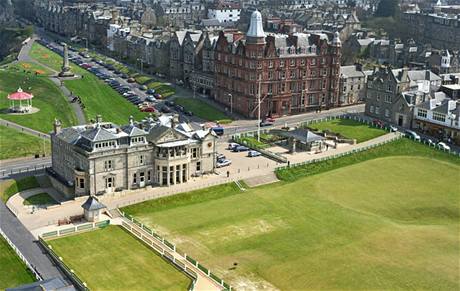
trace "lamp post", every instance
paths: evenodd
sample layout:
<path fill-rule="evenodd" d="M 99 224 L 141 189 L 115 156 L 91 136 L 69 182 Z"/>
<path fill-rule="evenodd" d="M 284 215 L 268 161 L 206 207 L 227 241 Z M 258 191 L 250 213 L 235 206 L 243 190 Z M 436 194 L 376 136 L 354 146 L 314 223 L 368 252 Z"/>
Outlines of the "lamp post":
<path fill-rule="evenodd" d="M 257 138 L 258 142 L 260 142 L 260 138 L 261 122 L 261 111 L 260 107 L 261 103 L 261 83 L 259 79 L 258 86 L 258 90 L 257 94 L 258 100 L 258 123 Z"/>
<path fill-rule="evenodd" d="M 230 111 L 232 115 L 233 112 L 233 97 L 231 93 L 228 93 L 228 95 L 230 98 Z"/>

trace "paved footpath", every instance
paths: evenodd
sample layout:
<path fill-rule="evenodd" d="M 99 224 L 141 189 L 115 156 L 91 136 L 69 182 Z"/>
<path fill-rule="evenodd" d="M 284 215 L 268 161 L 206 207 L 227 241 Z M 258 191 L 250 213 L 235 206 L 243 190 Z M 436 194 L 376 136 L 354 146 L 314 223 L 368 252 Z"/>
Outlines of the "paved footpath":
<path fill-rule="evenodd" d="M 66 280 L 66 278 L 47 256 L 42 251 L 32 235 L 12 213 L 7 208 L 4 203 L 0 201 L 0 227 L 3 231 L 27 259 L 36 269 L 43 278 L 46 279 L 58 277 Z"/>
<path fill-rule="evenodd" d="M 16 129 L 16 130 L 29 134 L 42 138 L 50 139 L 49 138 L 51 137 L 49 135 L 33 129 L 26 127 L 23 126 L 13 122 L 5 120 L 0 118 L 0 125 Z"/>

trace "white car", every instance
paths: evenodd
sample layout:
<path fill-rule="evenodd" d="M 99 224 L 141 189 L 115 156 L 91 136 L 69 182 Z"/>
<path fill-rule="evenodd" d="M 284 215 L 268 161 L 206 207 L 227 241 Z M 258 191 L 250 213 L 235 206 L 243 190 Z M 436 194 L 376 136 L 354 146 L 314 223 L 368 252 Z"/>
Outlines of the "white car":
<path fill-rule="evenodd" d="M 446 151 L 450 151 L 451 150 L 450 145 L 449 147 L 446 143 L 442 142 L 438 142 L 440 143 L 437 143 L 437 147 L 441 149 Z"/>
<path fill-rule="evenodd" d="M 398 130 L 399 129 L 395 126 L 391 125 L 389 125 L 389 128 L 391 132 L 397 132 Z"/>
<path fill-rule="evenodd" d="M 421 139 L 421 137 L 415 132 L 411 130 L 406 130 L 406 136 L 417 141 L 420 141 Z"/>
<path fill-rule="evenodd" d="M 232 150 L 236 147 L 240 145 L 236 143 L 229 143 L 227 148 L 228 150 Z"/>
<path fill-rule="evenodd" d="M 257 151 L 251 150 L 249 151 L 248 152 L 248 157 L 256 157 L 261 155 L 261 153 Z"/>
<path fill-rule="evenodd" d="M 224 160 L 220 160 L 222 161 L 217 162 L 216 167 L 219 168 L 223 167 L 228 166 L 231 164 L 231 161 L 226 159 Z"/>

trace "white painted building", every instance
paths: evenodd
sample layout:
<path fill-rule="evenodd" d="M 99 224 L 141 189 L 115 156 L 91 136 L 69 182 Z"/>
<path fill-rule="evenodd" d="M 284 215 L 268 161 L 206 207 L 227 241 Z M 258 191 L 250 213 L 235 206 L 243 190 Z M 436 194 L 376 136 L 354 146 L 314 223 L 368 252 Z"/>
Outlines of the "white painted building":
<path fill-rule="evenodd" d="M 208 18 L 211 19 L 215 19 L 221 23 L 233 22 L 237 22 L 240 18 L 241 7 L 239 3 L 233 2 L 217 2 L 213 7 L 208 9 Z"/>

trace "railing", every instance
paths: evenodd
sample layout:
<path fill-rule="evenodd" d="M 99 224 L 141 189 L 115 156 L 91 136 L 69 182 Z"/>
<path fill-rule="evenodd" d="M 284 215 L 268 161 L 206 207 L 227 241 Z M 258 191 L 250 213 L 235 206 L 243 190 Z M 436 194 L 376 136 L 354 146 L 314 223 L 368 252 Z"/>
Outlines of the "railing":
<path fill-rule="evenodd" d="M 207 268 L 202 265 L 196 260 L 189 256 L 184 252 L 180 251 L 175 245 L 164 238 L 142 223 L 142 222 L 130 215 L 118 210 L 124 219 L 122 226 L 149 245 L 162 256 L 167 259 L 180 269 L 193 278 L 196 279 L 198 275 L 197 275 L 195 270 L 193 270 L 184 263 L 174 257 L 169 251 L 175 252 L 181 256 L 198 270 L 201 271 L 201 274 L 209 278 L 217 284 L 223 287 L 224 290 L 232 290 L 232 287 L 222 279 L 215 275 Z M 143 231 L 142 234 L 129 224 L 132 223 Z M 193 290 L 193 287 L 188 290 Z"/>
<path fill-rule="evenodd" d="M 82 224 L 71 226 L 67 228 L 44 233 L 39 236 L 43 238 L 47 239 L 66 235 L 94 229 L 97 228 L 102 228 L 107 226 L 110 224 L 110 220 L 105 220 L 103 221 L 97 222 L 93 222 Z"/>
<path fill-rule="evenodd" d="M 37 281 L 39 281 L 43 280 L 42 276 L 39 273 L 27 259 L 15 245 L 7 236 L 3 231 L 4 230 L 0 229 L 0 234 L 5 240 L 9 245 L 15 252 L 19 258 L 23 261 L 27 268 L 34 274 Z"/>
<path fill-rule="evenodd" d="M 10 176 L 14 174 L 28 173 L 33 172 L 45 170 L 46 168 L 51 166 L 51 162 L 48 163 L 47 163 L 31 166 L 21 167 L 8 170 L 3 170 L 1 171 L 1 175 L 2 177 L 6 177 Z"/>

